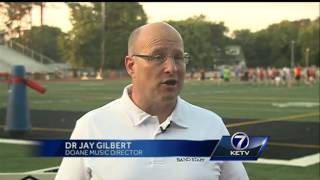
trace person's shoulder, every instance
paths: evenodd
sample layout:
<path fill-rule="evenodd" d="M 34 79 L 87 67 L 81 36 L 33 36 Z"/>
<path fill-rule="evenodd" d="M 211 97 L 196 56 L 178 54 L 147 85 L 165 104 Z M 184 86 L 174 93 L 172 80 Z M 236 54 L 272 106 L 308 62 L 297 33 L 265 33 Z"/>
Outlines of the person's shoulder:
<path fill-rule="evenodd" d="M 92 121 L 96 119 L 99 119 L 103 117 L 106 117 L 106 115 L 111 116 L 115 113 L 119 111 L 120 107 L 119 109 L 120 103 L 120 99 L 116 99 L 102 106 L 95 109 L 91 110 L 86 113 L 79 119 L 78 119 L 77 123 L 85 123 L 88 121 Z"/>
<path fill-rule="evenodd" d="M 185 110 L 189 113 L 194 115 L 200 118 L 201 116 L 204 119 L 210 118 L 209 119 L 221 120 L 221 117 L 216 113 L 208 109 L 195 105 L 190 103 L 185 100 L 181 99 L 186 108 Z"/>
<path fill-rule="evenodd" d="M 183 100 L 184 108 L 184 119 L 190 126 L 193 130 L 197 132 L 202 132 L 199 134 L 201 134 L 206 137 L 215 138 L 221 138 L 222 135 L 228 135 L 229 133 L 222 118 L 216 113 L 212 111 L 196 105 L 194 105 L 188 102 Z"/>
<path fill-rule="evenodd" d="M 119 99 L 117 99 L 100 107 L 92 110 L 86 113 L 76 121 L 75 127 L 74 129 L 71 137 L 76 139 L 77 138 L 82 138 L 86 139 L 87 137 L 91 138 L 95 137 L 95 131 L 100 127 L 111 127 L 113 121 L 111 121 L 121 113 L 119 109 L 121 108 L 118 108 L 120 105 Z"/>
<path fill-rule="evenodd" d="M 223 123 L 222 118 L 216 113 L 212 111 L 207 109 L 190 103 L 185 100 L 181 99 L 185 107 L 185 112 L 189 115 L 187 116 L 196 117 L 198 120 L 203 121 Z"/>

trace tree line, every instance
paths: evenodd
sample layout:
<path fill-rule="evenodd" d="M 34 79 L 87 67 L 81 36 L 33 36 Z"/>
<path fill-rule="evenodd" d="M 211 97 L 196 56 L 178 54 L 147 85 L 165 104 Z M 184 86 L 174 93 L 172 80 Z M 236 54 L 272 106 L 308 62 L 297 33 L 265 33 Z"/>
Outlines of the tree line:
<path fill-rule="evenodd" d="M 19 35 L 11 38 L 41 52 L 51 58 L 61 62 L 68 62 L 77 68 L 84 67 L 92 67 L 99 70 L 101 63 L 101 45 L 102 37 L 105 37 L 105 69 L 124 69 L 123 60 L 127 53 L 127 41 L 131 31 L 137 27 L 147 23 L 147 16 L 143 9 L 142 5 L 136 2 L 125 3 L 109 2 L 105 3 L 105 15 L 106 21 L 103 28 L 102 17 L 102 3 L 90 3 L 90 5 L 85 5 L 78 3 L 67 3 L 71 13 L 71 21 L 73 28 L 68 33 L 63 33 L 59 28 L 47 26 L 34 26 L 26 30 L 21 31 L 21 22 L 26 15 L 30 12 L 30 3 L 12 3 L 2 2 L 0 5 L 0 15 L 5 22 L 7 32 L 14 32 Z M 212 69 L 216 59 L 222 62 L 229 57 L 225 53 L 225 47 L 229 45 L 237 45 L 241 46 L 248 67 L 279 67 L 291 65 L 292 48 L 294 48 L 294 63 L 301 65 L 320 65 L 319 36 L 319 30 L 320 18 L 312 20 L 308 19 L 303 19 L 295 21 L 284 21 L 270 25 L 265 29 L 255 32 L 245 29 L 234 31 L 232 37 L 227 36 L 228 28 L 223 22 L 211 22 L 203 15 L 191 17 L 185 20 L 177 21 L 167 21 L 180 32 L 184 40 L 185 46 L 185 50 L 191 54 L 191 60 L 187 67 L 199 69 L 201 68 Z"/>

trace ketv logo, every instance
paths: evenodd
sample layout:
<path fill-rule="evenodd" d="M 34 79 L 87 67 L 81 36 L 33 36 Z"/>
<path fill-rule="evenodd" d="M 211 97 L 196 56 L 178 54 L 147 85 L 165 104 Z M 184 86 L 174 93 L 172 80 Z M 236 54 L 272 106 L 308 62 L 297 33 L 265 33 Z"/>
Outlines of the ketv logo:
<path fill-rule="evenodd" d="M 242 132 L 238 132 L 230 136 L 223 136 L 216 148 L 212 154 L 210 160 L 257 160 L 261 155 L 265 147 L 269 137 L 265 136 L 248 136 L 246 133 Z"/>
<path fill-rule="evenodd" d="M 231 144 L 234 149 L 235 149 L 234 151 L 230 151 L 230 155 L 237 156 L 248 156 L 250 152 L 245 150 L 249 145 L 249 141 L 250 142 L 249 138 L 245 133 L 241 132 L 236 132 L 231 138 Z"/>

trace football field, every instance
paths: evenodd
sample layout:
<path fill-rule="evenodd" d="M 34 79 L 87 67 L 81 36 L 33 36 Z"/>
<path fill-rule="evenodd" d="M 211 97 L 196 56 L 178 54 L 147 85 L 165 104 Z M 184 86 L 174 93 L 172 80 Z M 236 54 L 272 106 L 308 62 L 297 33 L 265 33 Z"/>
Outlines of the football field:
<path fill-rule="evenodd" d="M 319 154 L 320 150 L 319 133 L 319 82 L 314 86 L 302 84 L 293 86 L 289 88 L 285 86 L 257 85 L 246 83 L 223 83 L 219 84 L 210 80 L 203 81 L 193 80 L 186 80 L 181 97 L 191 103 L 211 110 L 222 117 L 231 135 L 238 131 L 242 131 L 251 136 L 270 136 L 269 142 L 260 159 L 256 161 L 244 163 L 250 178 L 254 180 L 273 179 L 279 180 L 286 179 L 306 179 L 315 180 L 319 179 Z M 31 121 L 33 128 L 31 132 L 25 136 L 22 140 L 65 138 L 69 137 L 77 119 L 87 112 L 103 105 L 121 96 L 123 89 L 129 82 L 128 80 L 105 80 L 101 81 L 44 81 L 40 82 L 49 90 L 42 95 L 28 89 L 28 95 Z M 31 152 L 33 146 L 26 141 L 7 141 L 12 138 L 3 132 L 3 128 L 5 123 L 8 94 L 8 87 L 4 84 L 0 84 L 0 173 L 8 173 L 27 172 L 59 166 L 62 158 L 54 158 L 32 157 Z"/>

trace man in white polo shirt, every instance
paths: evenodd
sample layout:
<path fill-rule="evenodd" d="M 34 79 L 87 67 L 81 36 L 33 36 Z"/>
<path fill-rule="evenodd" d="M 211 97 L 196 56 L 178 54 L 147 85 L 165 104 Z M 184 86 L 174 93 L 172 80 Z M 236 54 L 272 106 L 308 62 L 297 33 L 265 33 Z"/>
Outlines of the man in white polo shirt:
<path fill-rule="evenodd" d="M 129 38 L 128 47 L 128 55 L 125 59 L 125 67 L 133 82 L 124 88 L 122 97 L 109 103 L 104 106 L 89 112 L 79 119 L 70 139 L 121 139 L 125 140 L 144 139 L 206 140 L 219 139 L 224 135 L 230 135 L 220 117 L 211 111 L 193 105 L 183 100 L 179 96 L 183 86 L 188 56 L 184 51 L 183 41 L 179 33 L 167 23 L 159 22 L 142 26 L 133 31 Z M 171 157 L 109 158 L 93 158 L 64 158 L 62 162 L 56 177 L 57 180 L 100 179 L 133 180 L 151 179 L 156 180 L 165 179 L 182 180 L 192 179 L 206 180 L 248 180 L 246 170 L 241 162 L 223 161 L 209 161 L 210 156 L 205 158 L 199 157 L 195 158 Z"/>

